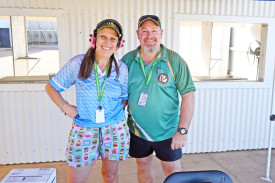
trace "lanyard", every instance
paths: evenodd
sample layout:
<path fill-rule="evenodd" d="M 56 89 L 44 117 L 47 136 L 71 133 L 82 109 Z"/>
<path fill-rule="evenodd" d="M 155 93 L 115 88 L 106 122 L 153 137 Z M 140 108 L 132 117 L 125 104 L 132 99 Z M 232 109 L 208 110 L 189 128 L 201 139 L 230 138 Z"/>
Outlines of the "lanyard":
<path fill-rule="evenodd" d="M 154 66 L 155 66 L 156 62 L 157 59 L 160 52 L 160 50 L 159 50 L 155 59 L 153 63 L 152 69 L 151 70 L 148 76 L 148 78 L 147 78 L 144 67 L 144 63 L 141 57 L 141 53 L 140 56 L 140 62 L 143 72 L 144 75 L 146 80 L 146 85 L 145 92 L 146 90 L 146 89 L 151 79 L 152 74 Z"/>
<path fill-rule="evenodd" d="M 107 76 L 110 64 L 108 64 L 108 66 L 106 70 L 106 77 L 101 90 L 100 91 L 99 81 L 99 77 L 98 73 L 97 64 L 95 60 L 94 69 L 95 73 L 96 85 L 98 98 L 99 104 L 101 100 L 105 89 L 106 85 Z M 100 104 L 99 107 L 100 108 L 101 108 Z"/>

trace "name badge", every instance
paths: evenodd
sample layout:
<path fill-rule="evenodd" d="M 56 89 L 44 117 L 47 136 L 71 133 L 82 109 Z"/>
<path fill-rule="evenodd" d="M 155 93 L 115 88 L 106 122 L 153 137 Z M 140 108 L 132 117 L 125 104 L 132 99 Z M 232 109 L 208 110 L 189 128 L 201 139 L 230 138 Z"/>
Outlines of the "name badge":
<path fill-rule="evenodd" d="M 138 103 L 139 106 L 141 106 L 145 107 L 147 102 L 148 94 L 147 92 L 141 92 L 140 97 Z"/>
<path fill-rule="evenodd" d="M 96 110 L 96 123 L 101 123 L 105 122 L 104 109 L 100 109 L 102 110 Z"/>

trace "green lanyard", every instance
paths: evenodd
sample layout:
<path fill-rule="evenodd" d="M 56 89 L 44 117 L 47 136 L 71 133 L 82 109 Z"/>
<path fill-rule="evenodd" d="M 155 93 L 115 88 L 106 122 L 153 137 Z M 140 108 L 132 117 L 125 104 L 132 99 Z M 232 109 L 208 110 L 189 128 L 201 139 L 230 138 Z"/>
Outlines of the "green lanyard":
<path fill-rule="evenodd" d="M 100 91 L 99 81 L 99 77 L 98 73 L 97 64 L 95 60 L 94 69 L 95 73 L 96 85 L 98 98 L 99 104 L 99 109 L 103 108 L 100 106 L 100 103 L 105 89 L 106 85 L 107 76 L 110 64 L 108 64 L 108 66 L 106 70 L 106 77 L 101 90 Z"/>
<path fill-rule="evenodd" d="M 147 78 L 144 67 L 144 63 L 141 57 L 141 51 L 139 52 L 140 56 L 140 62 L 143 72 L 144 75 L 146 80 L 148 81 L 146 81 L 146 85 L 145 92 L 146 90 L 146 89 L 150 81 L 152 75 L 153 69 L 156 63 L 156 61 L 160 52 L 160 50 L 159 50 L 155 59 L 153 63 L 152 69 L 151 70 L 148 76 L 148 78 Z"/>

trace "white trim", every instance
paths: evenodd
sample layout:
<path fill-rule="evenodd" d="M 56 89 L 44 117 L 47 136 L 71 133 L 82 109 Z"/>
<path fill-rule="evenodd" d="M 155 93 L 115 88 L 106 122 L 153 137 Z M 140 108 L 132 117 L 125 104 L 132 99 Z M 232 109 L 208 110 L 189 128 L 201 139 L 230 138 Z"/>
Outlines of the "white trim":
<path fill-rule="evenodd" d="M 56 82 L 54 78 L 51 79 L 55 82 L 56 86 L 57 85 L 64 90 L 67 90 L 67 88 L 65 88 Z"/>
<path fill-rule="evenodd" d="M 46 81 L 45 83 L 41 83 L 29 84 L 24 83 L 8 84 L 0 84 L 0 93 L 3 92 L 15 92 L 19 91 L 21 92 L 25 92 L 32 91 L 30 92 L 39 91 L 45 91 L 45 89 Z"/>
<path fill-rule="evenodd" d="M 143 134 L 147 139 L 148 141 L 152 141 L 153 143 L 153 141 L 149 135 L 138 125 L 134 118 L 132 114 L 130 112 L 131 116 L 131 117 L 135 123 L 136 126 L 137 124 L 137 127 L 141 130 Z"/>
<path fill-rule="evenodd" d="M 43 16 L 47 17 L 56 16 L 61 16 L 65 14 L 65 11 L 62 9 L 38 9 L 20 8 L 0 8 L 0 15 L 7 16 Z"/>
<path fill-rule="evenodd" d="M 248 89 L 263 88 L 270 89 L 271 85 L 267 83 L 263 82 L 255 82 L 237 81 L 195 81 L 194 83 L 196 87 L 196 88 L 205 89 L 218 89 L 222 88 L 223 89 L 227 88 L 231 89 L 233 88 L 244 89 Z"/>

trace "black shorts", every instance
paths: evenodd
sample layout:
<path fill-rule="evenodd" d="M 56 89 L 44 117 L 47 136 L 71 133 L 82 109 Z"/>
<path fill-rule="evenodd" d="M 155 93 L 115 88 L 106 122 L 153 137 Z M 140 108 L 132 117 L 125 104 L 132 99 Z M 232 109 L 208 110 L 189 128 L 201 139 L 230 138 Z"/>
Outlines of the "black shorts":
<path fill-rule="evenodd" d="M 172 138 L 162 141 L 157 142 L 153 142 L 145 140 L 131 133 L 130 143 L 130 147 L 129 154 L 131 157 L 138 158 L 142 158 L 146 157 L 150 155 L 155 151 L 156 157 L 161 160 L 164 161 L 175 161 L 181 158 L 182 156 L 182 149 L 178 149 L 174 150 L 171 149 Z"/>

